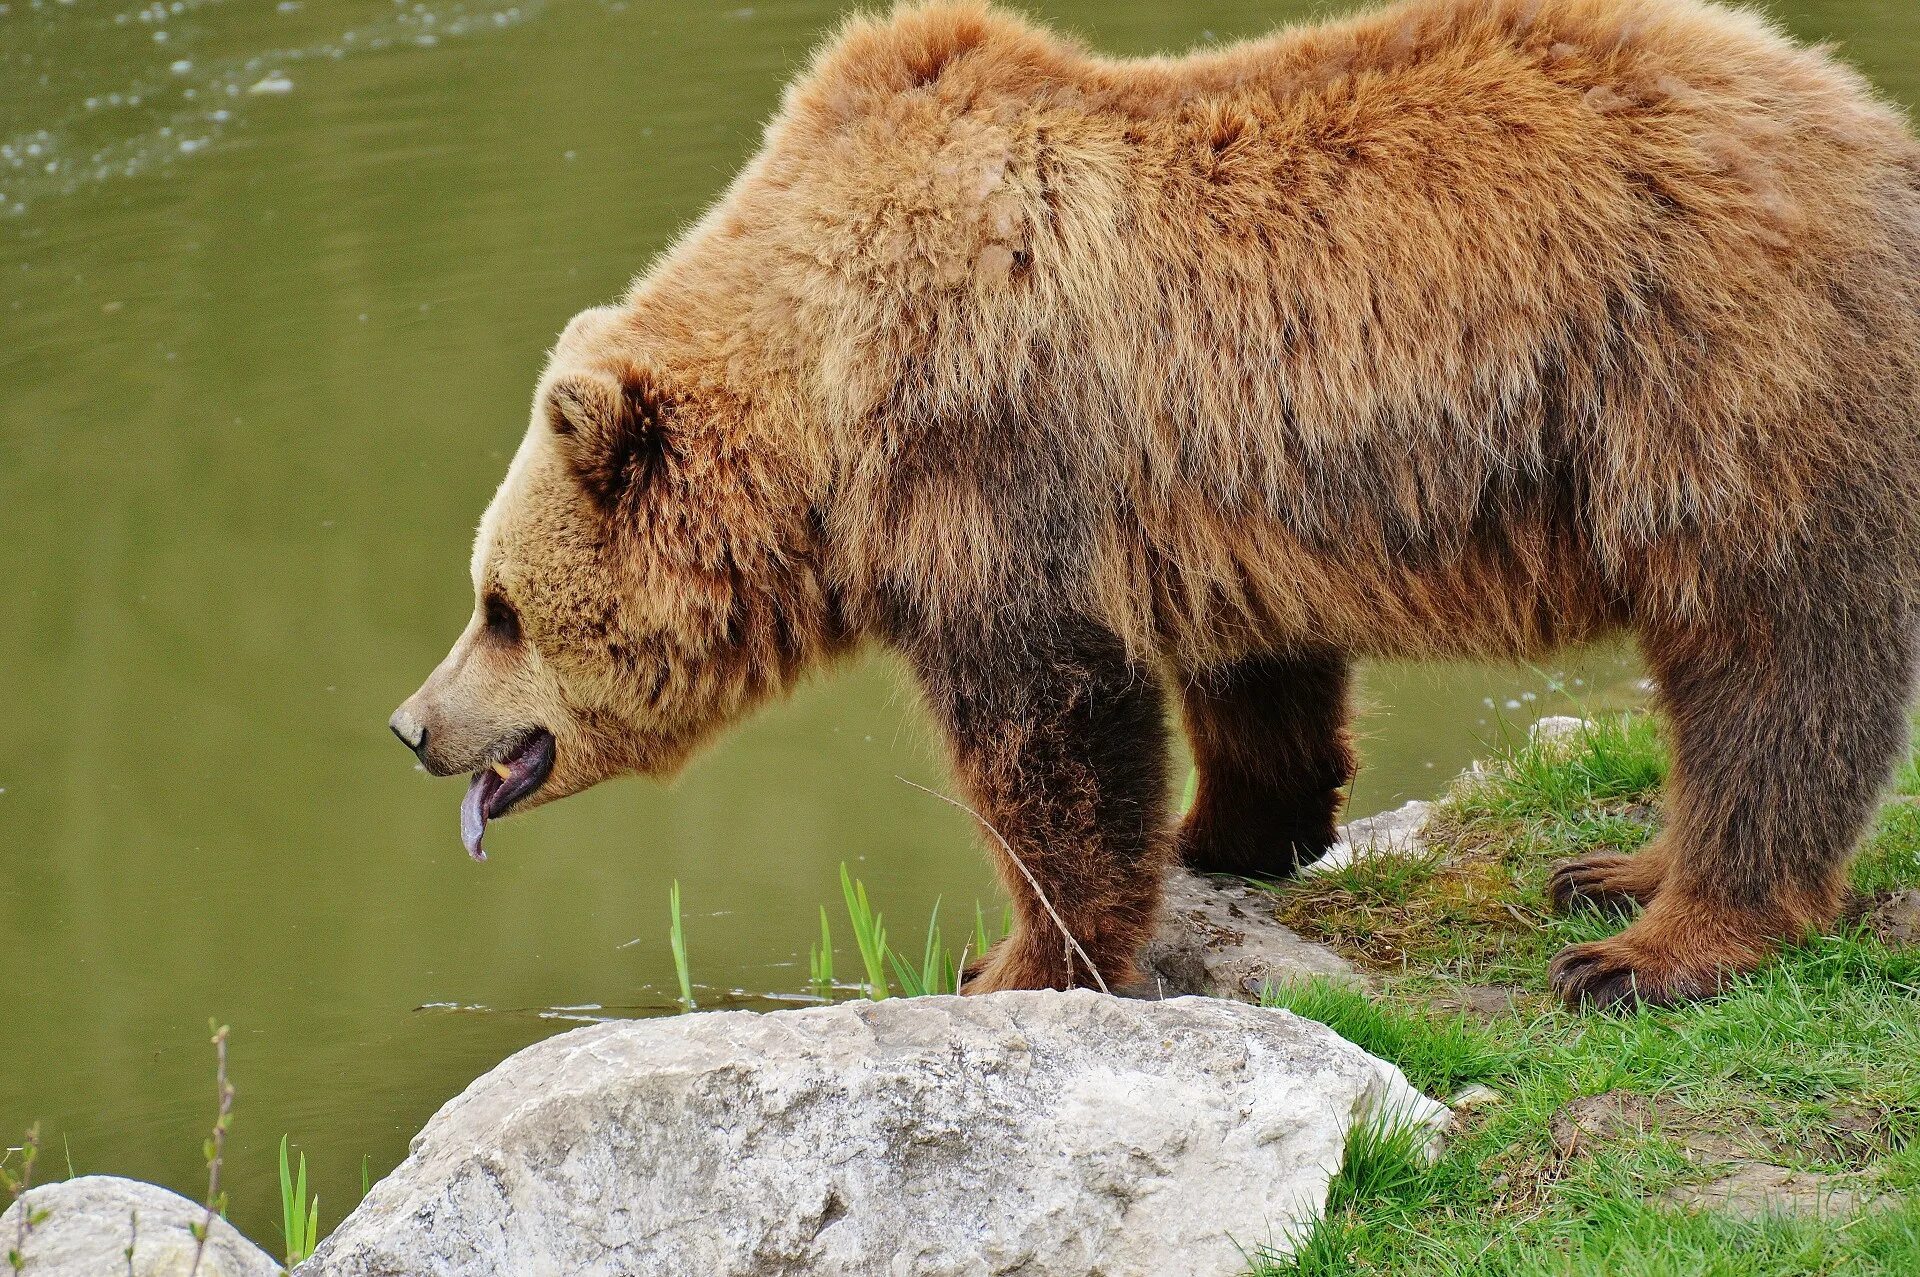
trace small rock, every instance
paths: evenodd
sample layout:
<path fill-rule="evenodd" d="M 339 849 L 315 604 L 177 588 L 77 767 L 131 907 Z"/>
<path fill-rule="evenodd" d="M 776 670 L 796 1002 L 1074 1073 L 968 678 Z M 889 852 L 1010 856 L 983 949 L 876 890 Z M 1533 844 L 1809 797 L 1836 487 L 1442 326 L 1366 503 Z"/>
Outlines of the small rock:
<path fill-rule="evenodd" d="M 1588 725 L 1586 720 L 1573 716 L 1554 715 L 1542 717 L 1533 724 L 1529 730 L 1530 739 L 1536 743 L 1557 745 L 1574 743 Z"/>
<path fill-rule="evenodd" d="M 1480 1020 L 1489 1021 L 1512 1015 L 1528 998 L 1526 991 L 1514 986 L 1500 985 L 1466 985 L 1454 987 L 1431 997 L 1429 1004 L 1437 1011 L 1468 1015 Z"/>
<path fill-rule="evenodd" d="M 1849 1183 L 1846 1177 L 1801 1171 L 1757 1161 L 1735 1162 L 1731 1171 L 1707 1183 L 1674 1187 L 1661 1197 L 1665 1203 L 1682 1208 L 1725 1211 L 1749 1220 L 1770 1214 L 1823 1217 L 1849 1217 L 1863 1209 L 1878 1209 L 1894 1204 L 1894 1197 L 1870 1194 L 1856 1182 Z"/>
<path fill-rule="evenodd" d="M 1396 809 L 1350 822 L 1343 828 L 1341 838 L 1324 857 L 1300 870 L 1305 874 L 1323 873 L 1347 867 L 1358 857 L 1383 852 L 1417 856 L 1425 853 L 1427 846 L 1422 832 L 1435 804 L 1416 800 Z"/>
<path fill-rule="evenodd" d="M 1554 1148 L 1564 1158 L 1584 1151 L 1591 1143 L 1634 1138 L 1645 1134 L 1657 1124 L 1654 1106 L 1649 1097 L 1621 1090 L 1613 1090 L 1599 1095 L 1578 1097 L 1563 1105 L 1550 1119 L 1549 1132 Z"/>
<path fill-rule="evenodd" d="M 1268 1245 L 1283 1253 L 1320 1212 L 1353 1123 L 1391 1116 L 1441 1128 L 1446 1110 L 1412 1090 L 1397 1071 L 1317 1024 L 1280 1011 L 1197 997 L 1150 1003 L 1079 991 L 901 999 L 761 1014 L 719 1012 L 590 1026 L 529 1046 L 480 1079 L 433 1117 L 400 1167 L 378 1185 L 301 1269 L 301 1277 L 371 1277 L 375 1274 L 646 1273 L 653 1277 L 766 1277 L 887 1272 L 901 1277 L 1018 1272 L 1026 1277 L 1225 1277 L 1245 1273 L 1247 1251 Z"/>
<path fill-rule="evenodd" d="M 1233 878 L 1207 878 L 1176 868 L 1165 876 L 1160 924 L 1140 957 L 1146 996 L 1169 997 L 1194 994 L 1256 1002 L 1265 987 L 1319 978 L 1358 985 L 1364 980 L 1348 961 L 1323 946 L 1305 940 L 1276 920 L 1273 894 Z"/>
<path fill-rule="evenodd" d="M 0 1236 L 11 1249 L 23 1208 L 46 1217 L 33 1228 L 24 1251 L 26 1277 L 104 1277 L 131 1272 L 137 1277 L 186 1277 L 192 1267 L 196 1243 L 191 1231 L 206 1219 L 206 1207 L 152 1184 L 110 1176 L 83 1176 L 34 1188 L 0 1217 Z M 282 1267 L 220 1217 L 214 1217 L 197 1277 L 276 1277 Z M 136 1243 L 131 1266 L 125 1254 L 130 1238 Z"/>
<path fill-rule="evenodd" d="M 1460 1091 L 1447 1102 L 1454 1110 L 1471 1109 L 1488 1106 L 1500 1102 L 1505 1097 L 1498 1090 L 1483 1084 L 1472 1084 Z"/>
<path fill-rule="evenodd" d="M 1920 942 L 1920 889 L 1907 889 L 1895 893 L 1875 905 L 1866 915 L 1867 925 L 1882 942 L 1892 945 L 1913 945 Z"/>

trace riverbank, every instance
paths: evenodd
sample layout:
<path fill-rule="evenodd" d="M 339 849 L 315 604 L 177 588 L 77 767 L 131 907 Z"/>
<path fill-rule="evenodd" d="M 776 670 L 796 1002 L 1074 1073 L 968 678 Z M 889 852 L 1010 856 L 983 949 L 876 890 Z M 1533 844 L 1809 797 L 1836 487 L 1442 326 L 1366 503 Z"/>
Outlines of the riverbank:
<path fill-rule="evenodd" d="M 1654 833 L 1666 760 L 1652 719 L 1633 715 L 1527 741 L 1455 785 L 1430 813 L 1420 840 L 1275 889 L 1278 917 L 1370 973 L 1368 992 L 1309 985 L 1270 996 L 1400 1066 L 1414 1085 L 1457 1105 L 1453 1143 L 1432 1170 L 1411 1165 L 1390 1146 L 1353 1155 L 1324 1220 L 1294 1258 L 1261 1266 L 1262 1277 L 1367 1273 L 1763 1277 L 1920 1272 L 1920 952 L 1913 947 L 1920 883 L 1920 767 L 1907 762 L 1852 873 L 1858 903 L 1846 925 L 1804 944 L 1711 1003 L 1621 1016 L 1573 1015 L 1556 1006 L 1545 987 L 1546 960 L 1564 944 L 1605 936 L 1620 924 L 1591 912 L 1563 918 L 1545 912 L 1542 887 L 1554 861 L 1599 850 L 1634 851 Z"/>
<path fill-rule="evenodd" d="M 1456 1110 L 1446 1150 L 1432 1163 L 1425 1142 L 1371 1120 L 1347 1126 L 1344 1160 L 1309 1228 L 1288 1231 L 1292 1255 L 1242 1246 L 1255 1277 L 1329 1277 L 1347 1273 L 1753 1277 L 1920 1272 L 1920 843 L 1920 765 L 1906 764 L 1852 873 L 1858 902 L 1846 924 L 1797 948 L 1708 1004 L 1613 1017 L 1567 1013 L 1545 989 L 1546 959 L 1563 944 L 1604 936 L 1619 923 L 1589 912 L 1562 919 L 1544 911 L 1542 886 L 1555 861 L 1600 850 L 1632 852 L 1656 831 L 1666 760 L 1652 719 L 1632 714 L 1585 724 L 1556 719 L 1457 780 L 1439 800 L 1354 823 L 1333 865 L 1271 887 L 1181 879 L 1149 964 L 1166 991 L 1241 995 L 1269 984 L 1261 1001 L 1326 1025 Z M 887 942 L 863 887 L 848 877 L 844 902 L 860 969 L 833 979 L 826 935 L 813 963 L 823 1001 L 845 997 L 850 974 L 867 992 L 936 990 L 996 928 L 979 912 L 969 933 L 900 949 Z M 153 1205 L 142 1211 L 141 1243 L 187 1254 L 201 1209 L 178 1201 L 170 1226 Z M 433 1197 L 438 1181 L 402 1167 L 393 1182 Z M 1223 1224 L 1229 1237 L 1276 1236 L 1251 1222 Z M 115 1255 L 123 1243 L 116 1214 L 104 1224 Z M 120 1202 L 110 1180 L 84 1190 Z M 951 1040 L 922 1026 L 911 1040 Z"/>

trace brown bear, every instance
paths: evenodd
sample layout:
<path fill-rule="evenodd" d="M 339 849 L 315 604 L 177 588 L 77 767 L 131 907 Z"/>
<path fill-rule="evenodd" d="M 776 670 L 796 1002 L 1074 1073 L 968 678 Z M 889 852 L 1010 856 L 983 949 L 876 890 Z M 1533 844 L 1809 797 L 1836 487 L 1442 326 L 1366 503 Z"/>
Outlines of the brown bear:
<path fill-rule="evenodd" d="M 586 311 L 558 339 L 524 441 L 478 531 L 471 623 L 392 726 L 435 774 L 475 771 L 462 823 L 476 853 L 486 822 L 626 773 L 666 774 L 716 728 L 861 642 L 890 644 L 915 670 L 1016 904 L 1014 933 L 970 971 L 969 990 L 1129 983 L 1166 867 L 1280 877 L 1327 851 L 1354 760 L 1343 724 L 1356 657 L 1525 657 L 1617 629 L 1634 634 L 1656 679 L 1675 759 L 1664 828 L 1649 850 L 1560 867 L 1551 899 L 1644 908 L 1621 934 L 1561 952 L 1551 978 L 1568 1002 L 1663 1003 L 1702 996 L 1837 913 L 1849 854 L 1904 741 L 1920 604 L 1920 152 L 1900 116 L 1829 55 L 1795 46 L 1756 16 L 1693 0 L 1411 0 L 1364 15 L 1180 57 L 1118 60 L 981 4 L 935 4 L 849 22 L 788 91 L 759 151 L 715 206 L 613 306 Z M 1170 699 L 1179 704 L 1201 774 L 1194 810 L 1170 828 L 1165 732 Z"/>

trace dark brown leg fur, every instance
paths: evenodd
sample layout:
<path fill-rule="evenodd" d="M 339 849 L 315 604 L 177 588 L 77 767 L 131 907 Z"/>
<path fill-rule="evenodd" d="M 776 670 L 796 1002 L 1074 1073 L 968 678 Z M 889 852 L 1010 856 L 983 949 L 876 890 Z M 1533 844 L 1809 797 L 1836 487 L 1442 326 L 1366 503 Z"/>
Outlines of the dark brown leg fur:
<path fill-rule="evenodd" d="M 1355 765 L 1345 725 L 1348 709 L 1348 663 L 1342 656 L 1327 654 L 1307 657 L 1265 656 L 1195 675 L 1184 693 L 1185 722 L 1199 778 L 1194 804 L 1179 830 L 1177 845 L 1181 861 L 1198 872 L 1281 878 L 1323 856 L 1336 838 L 1337 816 Z"/>
<path fill-rule="evenodd" d="M 1570 1004 L 1668 1004 L 1714 994 L 1732 974 L 1760 965 L 1781 945 L 1832 923 L 1843 900 L 1847 860 L 1906 737 L 1906 708 L 1913 667 L 1912 639 L 1903 611 L 1886 593 L 1829 575 L 1820 584 L 1780 592 L 1773 616 L 1749 617 L 1716 633 L 1642 635 L 1646 655 L 1657 673 L 1674 759 L 1667 805 L 1666 872 L 1646 912 L 1616 938 L 1565 948 L 1552 965 L 1553 986 Z"/>
<path fill-rule="evenodd" d="M 969 971 L 966 992 L 1106 985 L 1114 990 L 1136 981 L 1135 955 L 1153 928 L 1169 840 L 1165 829 L 1166 781 L 1163 696 L 1152 673 L 1129 663 L 1117 638 L 1085 622 L 1068 622 L 1043 638 L 1032 632 L 944 632 L 910 650 L 934 709 L 947 732 L 961 785 L 974 808 L 1009 845 L 1019 864 L 1012 863 L 991 832 L 986 835 L 1015 908 L 1015 931 Z M 1055 911 L 1084 955 L 1070 945 L 1052 916 Z M 1041 902 L 1029 872 L 1053 909 Z"/>

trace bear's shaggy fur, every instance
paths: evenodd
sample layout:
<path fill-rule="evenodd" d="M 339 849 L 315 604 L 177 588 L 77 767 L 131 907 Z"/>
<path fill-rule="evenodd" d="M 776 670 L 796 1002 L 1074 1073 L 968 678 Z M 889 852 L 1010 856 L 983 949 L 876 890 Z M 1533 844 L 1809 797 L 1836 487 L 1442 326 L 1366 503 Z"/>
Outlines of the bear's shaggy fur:
<path fill-rule="evenodd" d="M 1343 725 L 1355 657 L 1530 656 L 1563 642 L 1630 630 L 1655 674 L 1675 756 L 1665 828 L 1647 852 L 1563 866 L 1552 899 L 1646 906 L 1621 935 L 1561 953 L 1553 981 L 1568 1000 L 1661 1002 L 1700 996 L 1837 912 L 1847 858 L 1904 738 L 1920 591 L 1920 154 L 1901 117 L 1831 57 L 1795 46 L 1754 16 L 1691 0 L 1409 0 L 1380 11 L 1178 58 L 1111 60 L 1013 16 L 973 4 L 919 6 L 849 23 L 790 90 L 757 155 L 714 208 L 614 306 L 580 316 L 556 347 L 527 437 L 478 536 L 474 623 L 395 724 L 437 772 L 486 767 L 546 728 L 558 743 L 552 774 L 525 807 L 625 771 L 665 772 L 709 732 L 822 660 L 869 638 L 897 647 L 918 673 L 971 803 L 1006 843 L 1017 930 L 973 972 L 969 989 L 1128 983 L 1166 865 L 1279 876 L 1326 851 L 1353 761 Z M 1170 829 L 1163 733 L 1169 696 L 1180 704 L 1201 772 L 1196 808 Z"/>

